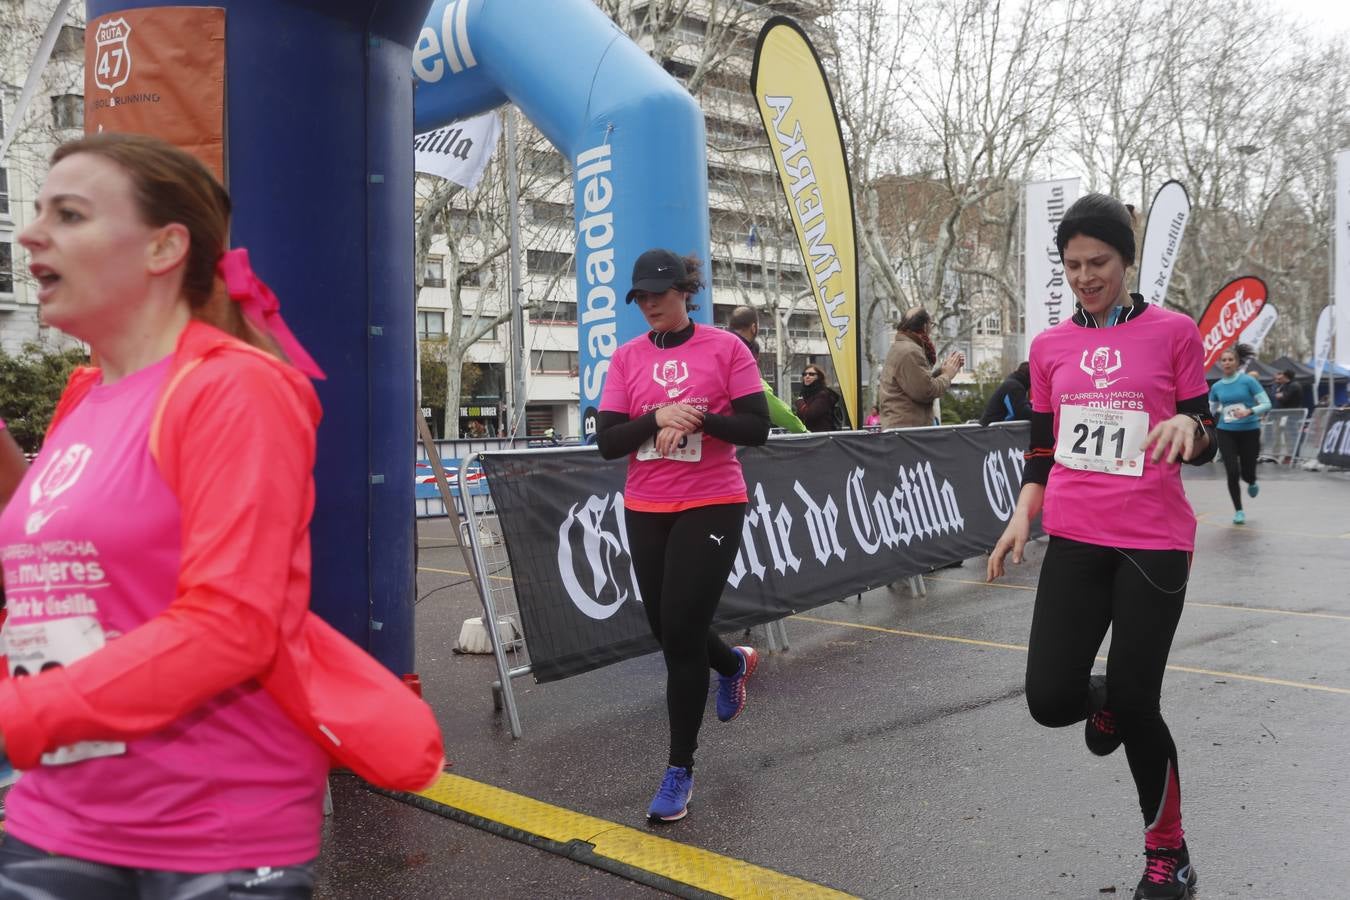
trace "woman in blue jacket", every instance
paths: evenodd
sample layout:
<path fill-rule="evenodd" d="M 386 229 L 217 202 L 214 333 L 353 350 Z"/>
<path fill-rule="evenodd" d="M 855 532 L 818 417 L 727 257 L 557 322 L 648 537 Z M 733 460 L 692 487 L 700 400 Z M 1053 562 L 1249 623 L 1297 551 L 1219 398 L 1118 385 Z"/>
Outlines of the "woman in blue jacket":
<path fill-rule="evenodd" d="M 1256 469 L 1260 448 L 1260 417 L 1272 407 L 1268 396 L 1256 379 L 1240 370 L 1242 360 L 1251 355 L 1243 344 L 1223 352 L 1218 361 L 1224 376 L 1212 386 L 1209 396 L 1210 404 L 1215 414 L 1219 450 L 1226 470 L 1229 493 L 1235 509 L 1233 524 L 1245 524 L 1245 513 L 1242 506 L 1239 478 L 1247 483 L 1247 494 L 1254 499 L 1259 491 Z"/>

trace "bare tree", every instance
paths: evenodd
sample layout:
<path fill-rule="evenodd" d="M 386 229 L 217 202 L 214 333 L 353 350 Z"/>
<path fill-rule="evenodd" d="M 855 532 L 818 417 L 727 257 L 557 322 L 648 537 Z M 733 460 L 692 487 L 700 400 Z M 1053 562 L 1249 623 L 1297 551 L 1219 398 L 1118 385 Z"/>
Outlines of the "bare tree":
<path fill-rule="evenodd" d="M 458 413 L 463 367 L 469 349 L 516 315 L 539 308 L 557 288 L 561 276 L 554 275 L 541 295 L 518 303 L 508 295 L 504 259 L 509 249 L 510 212 L 506 203 L 506 155 L 498 153 L 479 184 L 472 192 L 442 178 L 418 176 L 415 221 L 415 297 L 419 297 L 426 284 L 427 265 L 434 249 L 443 252 L 444 287 L 449 301 L 445 326 L 445 351 L 436 355 L 443 358 L 447 369 L 444 435 L 458 438 Z M 517 173 L 522 195 L 547 196 L 555 194 L 568 181 L 563 165 L 541 165 L 540 156 L 562 159 L 537 132 L 530 129 L 521 143 L 522 151 L 517 158 Z M 532 238 L 535 246 L 565 247 L 570 254 L 571 231 L 563 222 L 537 224 Z"/>

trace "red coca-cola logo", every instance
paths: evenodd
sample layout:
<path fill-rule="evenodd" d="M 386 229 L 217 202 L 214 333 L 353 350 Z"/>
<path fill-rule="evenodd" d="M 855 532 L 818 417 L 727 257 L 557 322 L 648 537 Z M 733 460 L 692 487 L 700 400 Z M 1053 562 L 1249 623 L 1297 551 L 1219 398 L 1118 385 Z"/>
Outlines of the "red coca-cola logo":
<path fill-rule="evenodd" d="M 1267 293 L 1266 285 L 1260 278 L 1249 276 L 1233 280 L 1218 291 L 1199 320 L 1199 326 L 1205 354 L 1204 366 L 1206 370 L 1215 363 L 1223 352 L 1236 343 L 1240 334 L 1257 316 L 1266 303 Z"/>

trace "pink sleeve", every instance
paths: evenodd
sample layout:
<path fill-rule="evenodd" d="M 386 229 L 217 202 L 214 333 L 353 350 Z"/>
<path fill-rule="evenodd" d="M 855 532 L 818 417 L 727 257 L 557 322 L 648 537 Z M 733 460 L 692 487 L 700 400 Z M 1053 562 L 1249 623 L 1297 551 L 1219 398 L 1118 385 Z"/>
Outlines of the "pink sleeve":
<path fill-rule="evenodd" d="M 1031 400 L 1033 412 L 1050 413 L 1054 411 L 1051 402 L 1051 376 L 1045 361 L 1042 349 L 1042 343 L 1038 340 L 1033 340 L 1030 353 L 1031 389 Z"/>
<path fill-rule="evenodd" d="M 624 363 L 627 355 L 621 345 L 611 357 L 609 369 L 605 379 L 600 406 L 600 411 L 617 412 L 632 415 Z"/>
<path fill-rule="evenodd" d="M 764 392 L 758 367 L 750 351 L 737 337 L 731 350 L 730 373 L 728 385 L 729 397 L 735 399 Z"/>
<path fill-rule="evenodd" d="M 1204 354 L 1203 343 L 1197 325 L 1188 319 L 1179 316 L 1179 337 L 1174 343 L 1175 349 L 1174 368 L 1177 400 L 1179 401 L 1202 395 L 1208 395 L 1209 387 L 1205 379 L 1203 366 Z"/>
<path fill-rule="evenodd" d="M 261 675 L 273 659 L 283 628 L 298 630 L 307 611 L 309 588 L 308 526 L 313 504 L 314 423 L 294 391 L 269 363 L 254 361 L 236 368 L 210 360 L 176 389 L 160 432 L 160 470 L 181 504 L 182 544 L 177 596 L 164 612 L 72 666 L 0 684 L 0 722 L 8 754 L 18 768 L 31 768 L 47 750 L 88 739 L 132 739 L 160 730 L 224 690 Z"/>

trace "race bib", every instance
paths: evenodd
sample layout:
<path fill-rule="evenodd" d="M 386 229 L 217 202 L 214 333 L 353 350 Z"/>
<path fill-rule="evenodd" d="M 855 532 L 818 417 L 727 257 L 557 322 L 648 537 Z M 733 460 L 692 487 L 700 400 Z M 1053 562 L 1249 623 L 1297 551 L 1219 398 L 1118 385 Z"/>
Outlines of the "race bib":
<path fill-rule="evenodd" d="M 1222 418 L 1224 422 L 1230 423 L 1238 421 L 1245 417 L 1238 415 L 1239 411 L 1246 410 L 1246 404 L 1230 404 L 1224 407 L 1222 411 Z"/>
<path fill-rule="evenodd" d="M 1145 455 L 1142 447 L 1149 430 L 1148 414 L 1144 411 L 1104 409 L 1062 404 L 1059 411 L 1059 423 L 1055 454 L 1056 461 L 1068 468 L 1134 477 L 1142 477 Z"/>
<path fill-rule="evenodd" d="M 103 647 L 105 643 L 105 635 L 97 619 L 91 616 L 76 616 L 47 621 L 17 625 L 11 621 L 6 623 L 5 636 L 10 676 L 16 678 L 35 676 L 50 669 L 67 666 Z M 90 741 L 60 748 L 42 755 L 41 762 L 45 765 L 64 765 L 99 757 L 119 755 L 125 752 L 127 746 L 121 742 Z"/>
<path fill-rule="evenodd" d="M 685 436 L 672 452 L 668 456 L 663 456 L 657 452 L 654 437 L 646 440 L 638 450 L 636 459 L 645 461 L 664 459 L 682 462 L 697 462 L 701 460 L 702 438 L 702 432 L 695 432 Z"/>

